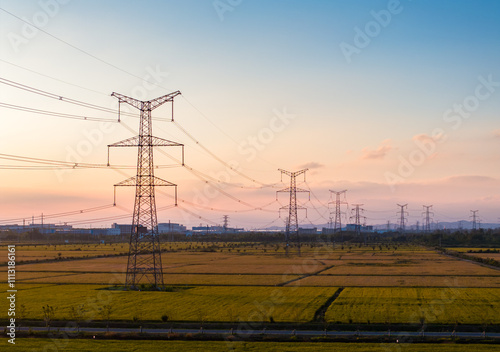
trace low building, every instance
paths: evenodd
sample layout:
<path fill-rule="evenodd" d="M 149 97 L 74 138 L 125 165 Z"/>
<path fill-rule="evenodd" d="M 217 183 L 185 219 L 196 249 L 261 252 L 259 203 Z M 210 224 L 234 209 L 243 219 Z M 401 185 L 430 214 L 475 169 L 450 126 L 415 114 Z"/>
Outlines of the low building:
<path fill-rule="evenodd" d="M 369 226 L 360 226 L 360 232 L 374 232 L 373 226 L 371 225 L 367 225 Z M 347 224 L 346 229 L 347 231 L 351 231 L 353 232 L 357 231 L 357 225 L 355 224 Z"/>
<path fill-rule="evenodd" d="M 186 230 L 186 226 L 176 223 L 172 223 L 168 222 L 170 223 L 159 223 L 158 226 L 158 231 L 160 234 L 167 233 L 185 233 L 187 229 Z"/>
<path fill-rule="evenodd" d="M 315 227 L 313 228 L 299 228 L 299 234 L 302 235 L 316 235 L 317 233 L 317 228 Z"/>

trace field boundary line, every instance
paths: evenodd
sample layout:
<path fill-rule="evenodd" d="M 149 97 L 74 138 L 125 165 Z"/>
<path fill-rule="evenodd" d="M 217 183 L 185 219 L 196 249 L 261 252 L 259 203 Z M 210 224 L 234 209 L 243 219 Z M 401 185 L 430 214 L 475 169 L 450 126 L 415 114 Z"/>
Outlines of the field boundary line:
<path fill-rule="evenodd" d="M 339 287 L 336 291 L 331 297 L 326 300 L 324 304 L 316 311 L 314 315 L 313 322 L 324 322 L 325 320 L 325 316 L 328 309 L 339 296 L 342 292 L 344 289 L 344 287 Z"/>
<path fill-rule="evenodd" d="M 295 282 L 303 279 L 308 277 L 317 275 L 324 271 L 328 270 L 334 267 L 335 265 L 331 264 L 333 265 L 327 266 L 327 267 L 313 273 L 305 274 L 297 278 L 275 285 L 278 286 L 285 286 L 293 282 Z M 296 274 L 299 275 L 301 274 Z"/>

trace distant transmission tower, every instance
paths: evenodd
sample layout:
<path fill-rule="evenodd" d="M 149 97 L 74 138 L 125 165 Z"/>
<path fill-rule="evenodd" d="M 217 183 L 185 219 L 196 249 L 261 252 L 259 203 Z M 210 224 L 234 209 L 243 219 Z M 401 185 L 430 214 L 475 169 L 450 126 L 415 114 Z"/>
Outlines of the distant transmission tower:
<path fill-rule="evenodd" d="M 352 205 L 356 207 L 352 209 L 355 213 L 356 214 L 350 218 L 354 218 L 355 230 L 357 236 L 359 237 L 361 234 L 361 226 L 362 226 L 361 222 L 361 218 L 363 218 L 363 224 L 366 220 L 366 217 L 360 215 L 362 211 L 363 213 L 364 209 L 360 208 L 363 204 L 354 204 Z M 366 246 L 366 233 L 365 231 L 364 242 Z"/>
<path fill-rule="evenodd" d="M 428 206 L 424 205 L 423 204 L 424 212 L 423 211 L 424 219 L 424 232 L 426 233 L 430 233 L 431 231 L 431 223 L 432 223 L 431 219 L 431 215 L 433 215 L 433 212 L 429 211 L 432 209 L 433 205 Z"/>
<path fill-rule="evenodd" d="M 478 219 L 477 214 L 479 210 L 471 210 L 472 215 L 469 217 L 472 217 L 472 230 L 477 230 L 477 221 Z"/>
<path fill-rule="evenodd" d="M 407 222 L 406 216 L 408 216 L 408 212 L 404 210 L 407 208 L 408 204 L 403 204 L 405 205 L 396 204 L 400 207 L 400 211 L 398 213 L 400 216 L 399 229 L 401 233 L 403 233 L 405 232 L 405 228 L 406 220 Z"/>
<path fill-rule="evenodd" d="M 227 215 L 223 215 L 223 231 L 226 233 L 228 230 L 229 216 Z"/>
<path fill-rule="evenodd" d="M 336 196 L 335 205 L 335 213 L 334 220 L 335 218 L 334 227 L 334 233 L 340 232 L 341 233 L 342 232 L 341 209 L 341 205 L 343 204 L 347 204 L 346 198 L 346 194 L 347 190 L 339 191 L 339 192 L 331 190 L 329 191 Z M 343 201 L 341 198 L 342 193 L 344 196 Z M 333 202 L 328 203 L 333 205 Z"/>
<path fill-rule="evenodd" d="M 132 186 L 136 189 L 134 209 L 130 238 L 130 242 L 125 287 L 134 288 L 143 281 L 147 282 L 158 288 L 163 287 L 163 277 L 155 197 L 155 186 L 175 186 L 175 205 L 177 205 L 177 185 L 154 176 L 153 147 L 166 146 L 184 146 L 178 143 L 152 136 L 152 124 L 151 111 L 168 102 L 173 102 L 174 97 L 181 93 L 177 91 L 153 100 L 147 101 L 141 101 L 116 93 L 111 94 L 119 99 L 119 104 L 126 103 L 140 110 L 140 122 L 139 135 L 107 146 L 109 147 L 138 147 L 137 172 L 136 176 L 123 181 L 113 186 Z M 108 150 L 108 166 L 109 164 L 109 148 Z"/>
<path fill-rule="evenodd" d="M 296 192 L 308 192 L 310 198 L 310 191 L 302 189 L 296 187 L 296 176 L 304 174 L 304 181 L 305 179 L 305 172 L 309 169 L 305 169 L 295 172 L 291 172 L 281 169 L 278 170 L 281 172 L 281 178 L 283 174 L 290 176 L 290 185 L 291 186 L 276 192 L 288 192 L 290 201 L 288 206 L 285 206 L 280 209 L 285 209 L 289 210 L 289 214 L 287 219 L 285 237 L 286 246 L 285 248 L 287 256 L 288 254 L 290 235 L 294 232 L 296 235 L 297 242 L 298 248 L 298 253 L 300 256 L 300 246 L 301 248 L 300 240 L 298 224 L 297 209 L 307 209 L 297 205 Z"/>

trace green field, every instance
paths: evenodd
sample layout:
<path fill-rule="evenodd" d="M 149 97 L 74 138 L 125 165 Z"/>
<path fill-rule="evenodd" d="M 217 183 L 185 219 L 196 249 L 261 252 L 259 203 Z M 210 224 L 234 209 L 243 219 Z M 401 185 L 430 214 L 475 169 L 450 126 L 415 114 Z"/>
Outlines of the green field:
<path fill-rule="evenodd" d="M 332 351 L 339 352 L 397 352 L 401 351 L 410 352 L 469 352 L 498 351 L 498 346 L 489 345 L 451 344 L 399 344 L 393 343 L 389 344 L 379 343 L 311 343 L 305 342 L 301 343 L 285 342 L 222 342 L 204 341 L 200 342 L 194 341 L 137 341 L 129 340 L 125 341 L 113 340 L 61 340 L 57 341 L 46 339 L 16 339 L 16 345 L 5 346 L 5 349 L 13 352 L 30 351 L 34 349 L 47 351 L 58 350 L 70 352 L 121 352 L 125 351 L 136 352 L 149 352 L 164 351 L 187 352 L 199 351 L 203 352 L 252 351 L 259 352 L 263 351 L 272 352 L 328 352 Z M 7 345 L 6 339 L 1 344 Z"/>
<path fill-rule="evenodd" d="M 275 322 L 306 322 L 312 320 L 316 311 L 328 298 L 334 294 L 337 288 L 289 287 L 249 287 L 243 286 L 221 287 L 212 287 L 206 286 L 179 288 L 178 292 L 149 292 L 104 290 L 106 286 L 86 285 L 25 285 L 18 292 L 18 305 L 25 304 L 27 316 L 33 319 L 43 319 L 42 307 L 48 304 L 55 308 L 54 320 L 71 320 L 70 308 L 85 304 L 82 310 L 84 320 L 100 320 L 99 309 L 108 304 L 112 306 L 111 320 L 131 320 L 135 317 L 140 320 L 153 320 L 159 322 L 164 314 L 168 315 L 169 320 L 182 321 L 221 321 L 225 322 L 248 321 L 269 321 L 271 317 Z M 6 309 L 4 299 L 0 309 Z"/>
<path fill-rule="evenodd" d="M 500 324 L 500 271 L 440 254 L 428 249 L 411 246 L 332 246 L 319 243 L 303 246 L 301 257 L 297 256 L 294 249 L 288 258 L 280 245 L 250 243 L 223 243 L 185 242 L 163 244 L 162 260 L 165 284 L 174 287 L 173 292 L 146 292 L 105 290 L 106 287 L 124 284 L 127 256 L 108 255 L 129 251 L 125 243 L 82 245 L 72 244 L 52 246 L 46 245 L 16 246 L 16 257 L 38 262 L 18 263 L 16 271 L 17 306 L 25 305 L 20 315 L 25 319 L 43 319 L 42 307 L 48 304 L 56 309 L 53 319 L 74 320 L 69 308 L 82 306 L 83 320 L 102 320 L 98 310 L 108 303 L 112 308 L 111 320 L 133 321 L 150 320 L 159 322 L 162 316 L 168 316 L 169 321 L 209 321 L 222 322 L 249 321 L 308 322 L 313 320 L 315 312 L 332 297 L 339 286 L 345 289 L 328 308 L 326 315 L 327 322 L 356 323 L 413 323 L 425 319 L 426 323 Z M 8 301 L 0 299 L 0 309 L 5 311 Z M 0 281 L 6 282 L 6 274 Z"/>
<path fill-rule="evenodd" d="M 326 315 L 327 321 L 342 322 L 351 321 L 355 323 L 419 323 L 423 318 L 427 324 L 440 323 L 453 324 L 457 323 L 478 324 L 500 324 L 500 289 L 458 288 L 451 286 L 446 288 L 346 288 L 328 310 Z"/>

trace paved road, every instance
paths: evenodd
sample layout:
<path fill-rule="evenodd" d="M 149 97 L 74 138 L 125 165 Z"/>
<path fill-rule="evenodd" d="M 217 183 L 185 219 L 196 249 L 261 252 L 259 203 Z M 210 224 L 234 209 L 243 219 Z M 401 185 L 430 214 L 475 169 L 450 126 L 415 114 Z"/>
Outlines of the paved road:
<path fill-rule="evenodd" d="M 108 332 L 123 333 L 136 333 L 140 332 L 154 334 L 165 334 L 169 333 L 188 334 L 194 334 L 201 333 L 209 335 L 230 335 L 232 334 L 241 336 L 262 335 L 268 335 L 281 336 L 285 335 L 310 336 L 347 337 L 381 337 L 385 336 L 400 337 L 422 337 L 444 338 L 454 336 L 460 338 L 484 338 L 483 333 L 477 332 L 424 332 L 392 331 L 390 333 L 387 331 L 333 331 L 303 330 L 266 330 L 236 329 L 232 330 L 224 329 L 162 329 L 118 328 L 110 328 Z M 97 333 L 103 333 L 108 330 L 105 328 L 93 328 L 81 327 L 80 332 Z M 22 327 L 18 330 L 25 331 L 31 329 L 34 331 L 48 331 L 45 327 Z M 500 339 L 500 333 L 486 333 L 486 337 L 496 339 Z M 52 327 L 51 330 L 65 331 L 65 327 Z M 68 333 L 76 331 L 72 327 L 67 330 Z"/>

